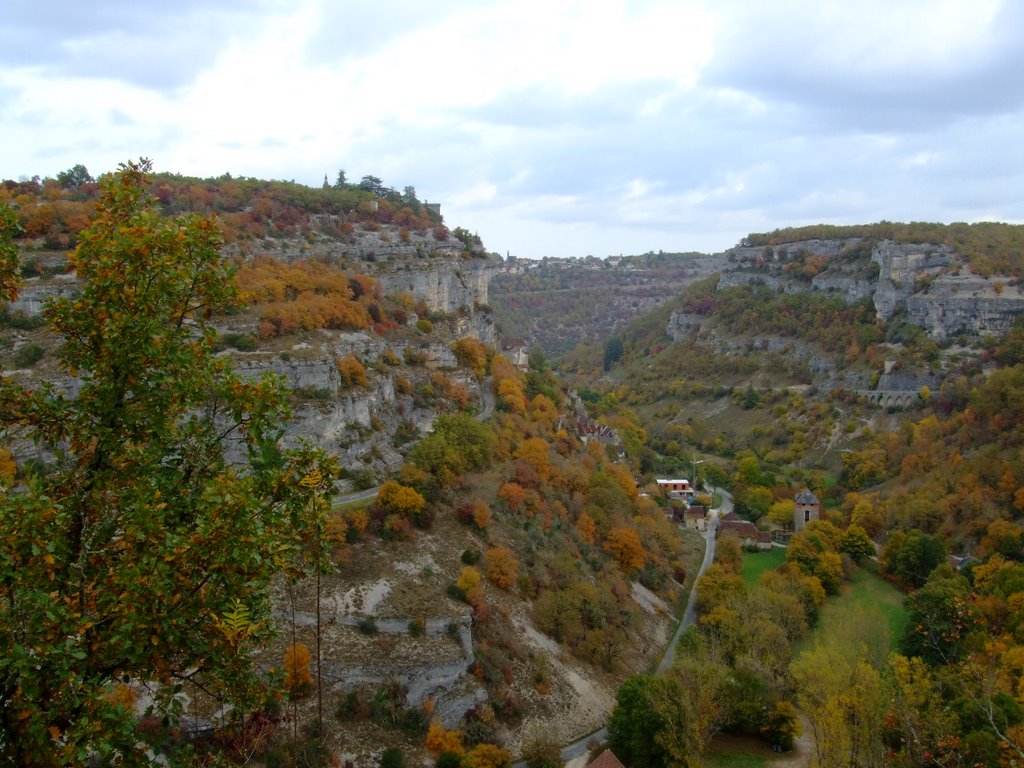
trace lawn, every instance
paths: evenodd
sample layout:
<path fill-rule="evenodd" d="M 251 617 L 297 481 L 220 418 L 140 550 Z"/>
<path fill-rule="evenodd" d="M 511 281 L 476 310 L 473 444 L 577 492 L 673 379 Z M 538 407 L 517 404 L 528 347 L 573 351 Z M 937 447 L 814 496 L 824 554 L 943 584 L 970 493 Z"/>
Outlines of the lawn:
<path fill-rule="evenodd" d="M 784 563 L 786 550 L 778 547 L 774 547 L 769 551 L 743 552 L 740 574 L 747 585 L 752 586 L 756 583 L 761 574 L 769 570 L 775 569 Z"/>

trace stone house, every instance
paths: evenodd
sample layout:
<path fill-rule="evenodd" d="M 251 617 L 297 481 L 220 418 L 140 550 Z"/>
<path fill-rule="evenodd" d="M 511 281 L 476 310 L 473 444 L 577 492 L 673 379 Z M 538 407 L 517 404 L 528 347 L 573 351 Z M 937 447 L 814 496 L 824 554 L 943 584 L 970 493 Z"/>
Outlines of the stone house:
<path fill-rule="evenodd" d="M 687 509 L 683 514 L 683 521 L 687 529 L 694 530 L 702 532 L 706 530 L 706 515 L 703 507 L 695 506 Z"/>
<path fill-rule="evenodd" d="M 736 536 L 743 547 L 764 550 L 770 549 L 772 545 L 770 532 L 759 530 L 753 523 L 743 520 L 731 519 L 721 521 L 718 530 L 719 535 L 726 533 Z"/>
<path fill-rule="evenodd" d="M 819 519 L 821 508 L 820 502 L 810 490 L 805 490 L 796 495 L 794 502 L 794 532 L 802 530 L 808 522 Z"/>

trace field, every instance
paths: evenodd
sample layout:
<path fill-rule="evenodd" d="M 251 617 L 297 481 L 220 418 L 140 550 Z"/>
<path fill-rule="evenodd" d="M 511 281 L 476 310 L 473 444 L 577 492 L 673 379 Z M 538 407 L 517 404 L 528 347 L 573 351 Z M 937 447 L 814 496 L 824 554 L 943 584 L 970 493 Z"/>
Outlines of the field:
<path fill-rule="evenodd" d="M 756 583 L 761 574 L 769 570 L 775 569 L 784 563 L 786 550 L 778 547 L 773 547 L 770 551 L 744 552 L 741 567 L 740 574 L 747 585 L 752 586 Z"/>
<path fill-rule="evenodd" d="M 888 651 L 895 650 L 907 622 L 907 615 L 903 605 L 904 594 L 877 575 L 876 566 L 872 561 L 856 570 L 839 595 L 828 598 L 821 610 L 818 624 L 799 646 L 798 651 L 813 647 L 819 642 L 832 635 L 844 635 L 849 643 L 858 640 L 867 644 L 869 648 Z"/>

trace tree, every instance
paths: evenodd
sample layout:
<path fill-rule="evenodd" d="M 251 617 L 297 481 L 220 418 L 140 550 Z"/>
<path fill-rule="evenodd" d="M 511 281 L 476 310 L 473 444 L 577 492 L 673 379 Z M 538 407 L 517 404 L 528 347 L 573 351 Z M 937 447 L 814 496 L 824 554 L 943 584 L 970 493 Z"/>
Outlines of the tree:
<path fill-rule="evenodd" d="M 333 185 L 335 189 L 343 189 L 347 184 L 347 180 L 346 173 L 343 169 L 339 169 L 336 178 L 334 185 Z"/>
<path fill-rule="evenodd" d="M 0 672 L 0 752 L 19 765 L 49 765 L 83 760 L 143 762 L 131 712 L 108 701 L 102 693 L 118 681 L 143 680 L 157 683 L 156 713 L 174 720 L 174 685 L 193 679 L 229 707 L 237 723 L 260 702 L 265 685 L 251 663 L 250 648 L 271 630 L 269 583 L 274 573 L 299 570 L 305 555 L 303 538 L 320 536 L 334 464 L 311 448 L 282 454 L 276 446 L 288 403 L 281 380 L 242 381 L 211 349 L 216 335 L 206 320 L 212 312 L 237 304 L 237 293 L 221 255 L 217 221 L 192 215 L 165 220 L 147 195 L 149 163 L 142 160 L 104 179 L 95 222 L 83 232 L 71 260 L 83 284 L 79 297 L 53 300 L 44 314 L 52 330 L 64 339 L 59 355 L 64 372 L 82 381 L 75 394 L 50 386 L 27 392 L 8 379 L 0 380 L 0 419 L 54 452 L 55 462 L 26 489 L 0 498 Z M 233 467 L 224 456 L 224 440 L 231 439 L 247 461 Z"/>
<path fill-rule="evenodd" d="M 516 582 L 518 563 L 512 550 L 506 547 L 496 547 L 487 550 L 485 556 L 488 580 L 502 589 L 508 589 Z"/>
<path fill-rule="evenodd" d="M 647 559 L 647 555 L 635 529 L 630 527 L 613 528 L 610 532 L 603 547 L 612 553 L 621 569 L 625 571 L 642 569 Z"/>
<path fill-rule="evenodd" d="M 875 555 L 876 551 L 874 544 L 863 528 L 855 524 L 851 524 L 843 533 L 840 540 L 839 551 L 849 555 L 855 562 L 859 563 Z"/>
<path fill-rule="evenodd" d="M 371 192 L 378 197 L 384 197 L 387 190 L 384 186 L 381 179 L 372 175 L 365 175 L 360 181 L 359 185 L 360 189 Z"/>
<path fill-rule="evenodd" d="M 624 355 L 624 347 L 622 339 L 618 337 L 611 337 L 606 343 L 604 347 L 603 364 L 603 369 L 608 372 L 614 364 Z"/>
<path fill-rule="evenodd" d="M 631 768 L 662 768 L 666 766 L 679 764 L 672 759 L 663 745 L 663 738 L 658 738 L 665 732 L 671 733 L 686 728 L 682 718 L 682 707 L 677 706 L 683 697 L 677 682 L 671 678 L 637 675 L 626 680 L 618 690 L 616 702 L 608 723 L 608 743 L 615 754 L 623 763 Z"/>
<path fill-rule="evenodd" d="M 426 506 L 426 502 L 423 496 L 414 489 L 403 485 L 393 480 L 389 480 L 380 487 L 375 502 L 376 506 L 388 514 L 394 514 L 404 517 L 414 519 L 418 518 Z"/>
<path fill-rule="evenodd" d="M 78 189 L 84 184 L 95 181 L 83 164 L 77 164 L 70 169 L 57 173 L 57 180 L 60 185 L 66 189 Z"/>
<path fill-rule="evenodd" d="M 284 658 L 285 677 L 284 681 L 285 689 L 292 698 L 298 698 L 308 693 L 313 683 L 313 679 L 309 667 L 311 657 L 308 647 L 302 643 L 292 643 L 286 650 Z"/>
<path fill-rule="evenodd" d="M 917 529 L 913 529 L 908 532 L 897 531 L 888 538 L 880 556 L 881 570 L 909 585 L 919 587 L 925 584 L 929 575 L 945 558 L 945 545 L 940 537 L 928 535 Z"/>

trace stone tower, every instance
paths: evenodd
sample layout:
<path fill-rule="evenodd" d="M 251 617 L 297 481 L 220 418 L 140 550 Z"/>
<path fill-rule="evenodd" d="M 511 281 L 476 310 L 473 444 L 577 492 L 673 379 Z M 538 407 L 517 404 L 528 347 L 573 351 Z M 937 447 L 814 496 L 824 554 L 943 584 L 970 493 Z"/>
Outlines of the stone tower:
<path fill-rule="evenodd" d="M 819 519 L 820 513 L 820 502 L 811 491 L 806 489 L 795 496 L 794 519 L 794 531 L 799 531 L 803 529 L 807 522 Z"/>

